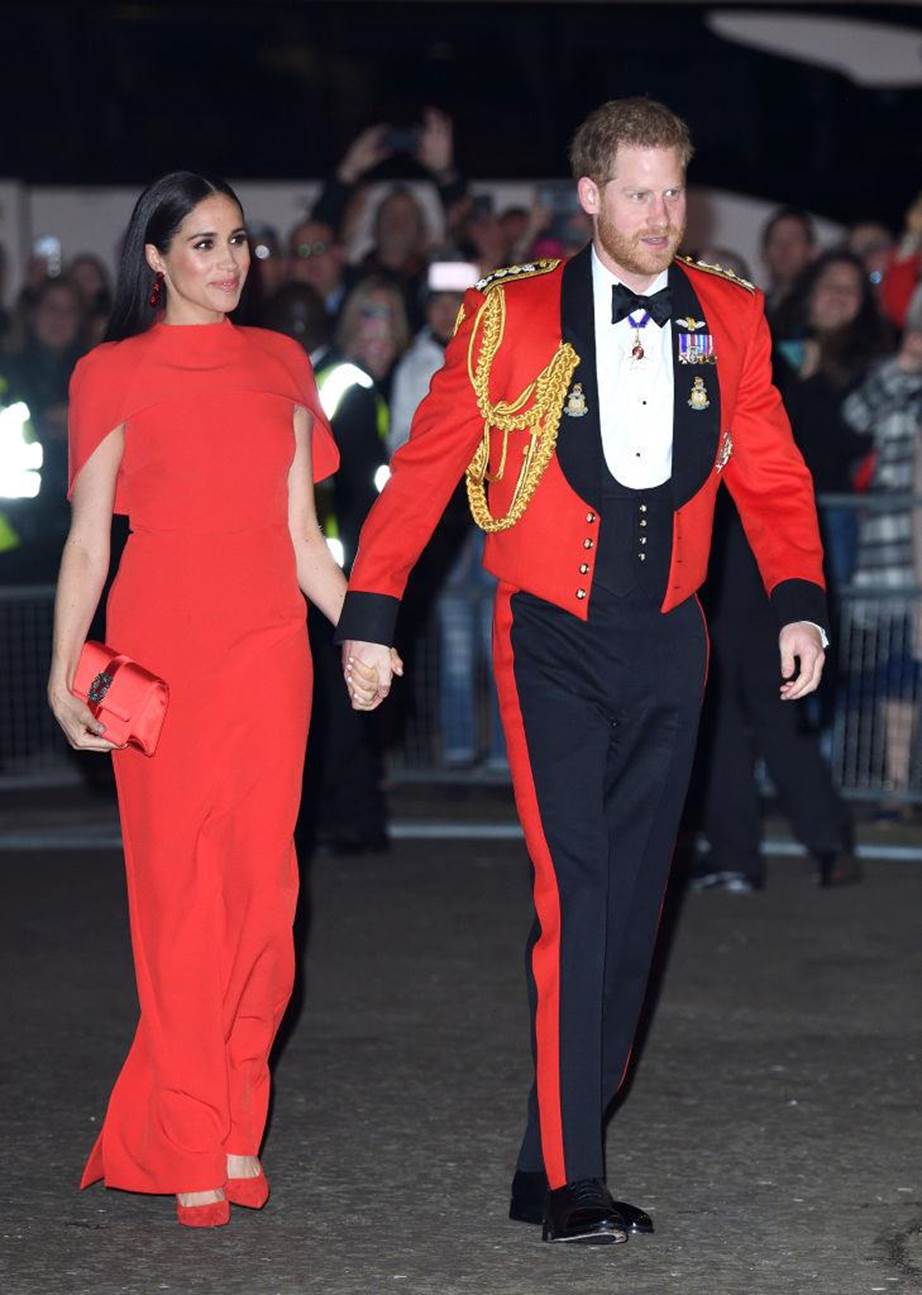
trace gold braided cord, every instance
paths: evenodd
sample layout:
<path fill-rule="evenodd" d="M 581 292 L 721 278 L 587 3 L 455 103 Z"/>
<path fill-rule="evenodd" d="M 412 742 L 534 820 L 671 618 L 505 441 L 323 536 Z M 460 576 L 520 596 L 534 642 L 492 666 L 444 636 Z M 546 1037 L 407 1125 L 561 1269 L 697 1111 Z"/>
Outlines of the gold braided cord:
<path fill-rule="evenodd" d="M 484 532 L 493 533 L 509 529 L 521 519 L 554 453 L 563 403 L 579 358 L 570 343 L 562 343 L 545 369 L 512 401 L 491 402 L 489 390 L 490 371 L 504 335 L 506 313 L 505 294 L 501 289 L 491 291 L 479 311 L 471 333 L 468 349 L 468 372 L 484 424 L 483 437 L 466 472 L 466 487 L 473 520 Z M 510 432 L 528 432 L 528 442 L 522 447 L 523 461 L 508 512 L 502 517 L 494 517 L 489 511 L 485 482 L 502 480 L 506 470 Z M 502 432 L 503 440 L 499 466 L 489 474 L 491 428 Z M 475 359 L 478 337 L 479 349 Z"/>

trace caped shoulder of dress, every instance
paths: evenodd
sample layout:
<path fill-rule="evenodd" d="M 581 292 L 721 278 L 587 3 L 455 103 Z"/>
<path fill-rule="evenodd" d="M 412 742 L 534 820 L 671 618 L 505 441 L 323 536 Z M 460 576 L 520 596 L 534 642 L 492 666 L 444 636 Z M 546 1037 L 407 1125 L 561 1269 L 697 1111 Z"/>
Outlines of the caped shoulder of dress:
<path fill-rule="evenodd" d="M 685 255 L 679 255 L 676 259 L 685 268 L 719 278 L 753 294 L 757 291 L 756 285 L 738 275 L 731 269 L 717 264 L 707 263 Z"/>
<path fill-rule="evenodd" d="M 210 379 L 208 366 L 197 372 L 195 363 L 215 347 L 214 333 L 187 347 L 181 326 L 165 329 L 155 327 L 121 341 L 100 343 L 77 363 L 70 380 L 69 430 L 71 471 L 69 493 L 80 469 L 103 438 L 117 426 L 178 395 L 198 400 Z M 309 358 L 299 343 L 290 337 L 265 329 L 227 325 L 228 344 L 218 343 L 227 363 L 220 371 L 220 392 L 247 391 L 282 398 L 307 409 L 312 417 L 312 470 L 315 483 L 335 471 L 339 458 L 329 425 L 321 406 Z M 232 381 L 235 370 L 240 376 L 239 382 Z"/>
<path fill-rule="evenodd" d="M 145 331 L 118 341 L 107 341 L 98 344 L 78 361 L 77 367 L 87 369 L 116 367 L 123 364 L 128 368 L 147 351 L 155 337 L 159 336 L 161 332 L 155 325 Z M 302 346 L 294 339 L 280 332 L 260 327 L 231 324 L 233 336 L 258 345 L 265 352 L 303 368 L 310 363 Z"/>
<path fill-rule="evenodd" d="M 487 293 L 496 288 L 514 282 L 549 274 L 562 264 L 560 259 L 542 258 L 520 264 L 497 269 L 480 280 L 475 286 L 478 292 Z"/>
<path fill-rule="evenodd" d="M 71 378 L 71 393 L 103 382 L 114 389 L 126 390 L 132 378 L 150 357 L 160 356 L 160 348 L 157 343 L 165 330 L 155 327 L 118 341 L 100 343 L 78 360 Z M 312 369 L 307 354 L 298 342 L 285 334 L 258 327 L 229 325 L 228 333 L 238 344 L 243 343 L 242 356 L 249 350 L 252 355 L 265 357 L 279 364 L 292 385 L 292 394 L 300 397 L 313 389 Z"/>

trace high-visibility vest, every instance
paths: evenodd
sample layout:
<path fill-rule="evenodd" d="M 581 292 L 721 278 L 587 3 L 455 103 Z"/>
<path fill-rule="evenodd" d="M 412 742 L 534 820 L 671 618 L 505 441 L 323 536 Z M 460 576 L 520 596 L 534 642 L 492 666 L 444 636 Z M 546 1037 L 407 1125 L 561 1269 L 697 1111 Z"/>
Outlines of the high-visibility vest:
<path fill-rule="evenodd" d="M 34 499 L 40 488 L 42 459 L 42 449 L 36 438 L 27 406 L 21 401 L 8 402 L 9 382 L 0 374 L 0 490 L 6 498 L 15 499 L 21 508 L 23 501 Z M 3 509 L 0 496 L 0 553 L 6 553 L 20 547 L 23 541 L 13 522 L 11 509 Z"/>
<path fill-rule="evenodd" d="M 0 553 L 9 552 L 19 547 L 22 543 L 21 538 L 7 515 L 0 510 Z"/>
<path fill-rule="evenodd" d="M 331 425 L 349 392 L 356 387 L 374 391 L 376 410 L 376 428 L 382 443 L 386 446 L 389 427 L 389 412 L 387 404 L 375 388 L 374 379 L 364 370 L 353 362 L 335 360 L 325 366 L 322 362 L 315 374 L 321 406 Z M 328 540 L 338 541 L 341 535 L 335 512 L 332 479 L 315 488 L 318 516 L 324 534 Z"/>

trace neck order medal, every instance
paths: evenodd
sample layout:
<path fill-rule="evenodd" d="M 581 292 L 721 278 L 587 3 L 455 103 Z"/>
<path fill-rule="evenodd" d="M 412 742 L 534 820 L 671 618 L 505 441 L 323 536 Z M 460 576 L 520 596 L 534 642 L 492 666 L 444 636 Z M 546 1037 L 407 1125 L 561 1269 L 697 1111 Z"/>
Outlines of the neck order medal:
<path fill-rule="evenodd" d="M 649 322 L 651 317 L 649 313 L 644 311 L 642 317 L 637 320 L 631 313 L 627 317 L 628 323 L 635 330 L 634 343 L 631 350 L 631 355 L 633 359 L 638 361 L 643 359 L 645 354 L 640 335 L 640 330 L 646 327 Z"/>

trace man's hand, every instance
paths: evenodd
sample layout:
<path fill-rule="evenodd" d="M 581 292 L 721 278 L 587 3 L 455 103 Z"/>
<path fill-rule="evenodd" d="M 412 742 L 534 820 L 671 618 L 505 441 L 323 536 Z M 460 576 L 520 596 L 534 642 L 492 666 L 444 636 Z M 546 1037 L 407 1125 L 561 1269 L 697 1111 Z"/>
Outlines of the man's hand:
<path fill-rule="evenodd" d="M 395 650 L 384 645 L 359 641 L 346 641 L 343 646 L 342 657 L 344 676 L 354 710 L 374 710 L 389 693 L 393 675 L 403 675 L 403 663 Z"/>
<path fill-rule="evenodd" d="M 816 690 L 821 679 L 825 655 L 819 630 L 813 625 L 806 622 L 795 622 L 784 626 L 779 637 L 782 676 L 785 681 L 781 686 L 780 692 L 782 701 L 797 700 Z M 799 672 L 795 677 L 795 658 L 799 658 Z"/>

